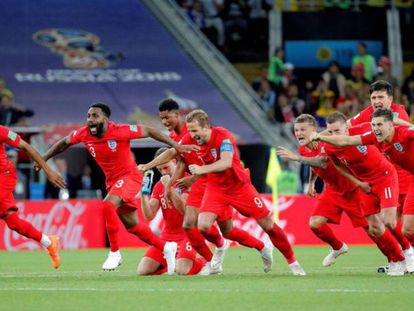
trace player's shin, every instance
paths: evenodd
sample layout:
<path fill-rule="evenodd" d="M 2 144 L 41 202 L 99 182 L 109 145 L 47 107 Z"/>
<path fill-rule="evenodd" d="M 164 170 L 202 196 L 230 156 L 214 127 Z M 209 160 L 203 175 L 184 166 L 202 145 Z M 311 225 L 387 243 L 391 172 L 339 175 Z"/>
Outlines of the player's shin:
<path fill-rule="evenodd" d="M 336 237 L 331 229 L 327 224 L 324 224 L 318 227 L 311 227 L 311 229 L 318 238 L 331 246 L 333 250 L 339 250 L 343 246 L 343 242 L 336 238 Z"/>
<path fill-rule="evenodd" d="M 115 252 L 119 250 L 119 221 L 118 216 L 116 212 L 116 206 L 112 203 L 108 201 L 104 201 L 103 204 L 103 212 L 106 228 L 107 233 L 110 246 L 110 250 L 111 252 Z"/>
<path fill-rule="evenodd" d="M 203 236 L 209 241 L 214 244 L 219 248 L 223 246 L 224 242 L 224 240 L 216 226 L 213 225 L 210 229 L 203 233 Z"/>
<path fill-rule="evenodd" d="M 135 235 L 140 239 L 146 243 L 155 247 L 162 251 L 164 251 L 164 247 L 166 243 L 165 241 L 161 240 L 158 236 L 154 234 L 148 226 L 148 225 L 141 223 L 140 223 L 135 226 L 127 229 L 128 232 Z"/>
<path fill-rule="evenodd" d="M 186 235 L 192 246 L 197 252 L 199 254 L 208 262 L 210 262 L 213 256 L 213 254 L 210 249 L 205 242 L 205 238 L 204 237 L 197 228 L 191 228 L 189 229 L 185 229 Z"/>
<path fill-rule="evenodd" d="M 288 263 L 289 264 L 294 263 L 296 260 L 293 250 L 288 240 L 286 235 L 282 229 L 275 224 L 273 224 L 273 227 L 269 230 L 265 232 L 269 235 L 269 237 L 273 244 L 282 254 L 285 258 Z"/>
<path fill-rule="evenodd" d="M 248 233 L 245 231 L 235 227 L 234 226 L 230 232 L 225 234 L 224 237 L 227 239 L 235 241 L 242 245 L 250 248 L 254 248 L 260 251 L 265 247 L 264 242 L 252 236 Z"/>

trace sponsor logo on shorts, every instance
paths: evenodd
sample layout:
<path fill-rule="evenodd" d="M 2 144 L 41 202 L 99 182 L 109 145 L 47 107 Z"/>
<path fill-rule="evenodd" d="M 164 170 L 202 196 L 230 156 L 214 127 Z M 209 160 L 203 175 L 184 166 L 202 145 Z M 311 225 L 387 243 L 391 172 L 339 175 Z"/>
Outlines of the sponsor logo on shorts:
<path fill-rule="evenodd" d="M 402 147 L 401 143 L 396 143 L 393 145 L 396 150 L 400 152 L 404 151 L 403 150 L 403 145 Z"/>
<path fill-rule="evenodd" d="M 359 152 L 362 153 L 366 153 L 367 151 L 367 146 L 363 145 L 360 145 L 356 147 Z"/>
<path fill-rule="evenodd" d="M 116 151 L 117 143 L 115 140 L 108 140 L 108 146 L 112 151 Z"/>

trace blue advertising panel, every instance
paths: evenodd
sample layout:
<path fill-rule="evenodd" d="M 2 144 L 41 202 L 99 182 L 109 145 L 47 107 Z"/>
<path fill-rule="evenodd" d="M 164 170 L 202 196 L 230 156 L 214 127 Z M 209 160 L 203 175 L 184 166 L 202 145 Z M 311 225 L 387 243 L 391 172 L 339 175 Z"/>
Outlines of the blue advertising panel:
<path fill-rule="evenodd" d="M 1 0 L 0 5 L 0 31 L 2 39 L 0 43 L 0 76 L 7 81 L 7 86 L 14 94 L 16 102 L 35 111 L 35 116 L 29 119 L 30 125 L 38 126 L 67 123 L 85 122 L 87 108 L 92 102 L 101 101 L 108 103 L 113 111 L 112 119 L 118 122 L 143 123 L 162 127 L 158 119 L 157 103 L 166 96 L 178 99 L 184 111 L 188 111 L 197 107 L 205 110 L 209 113 L 214 124 L 227 127 L 237 136 L 239 143 L 260 143 L 261 139 L 208 79 L 176 42 L 166 29 L 162 27 L 143 4 L 135 0 L 104 1 L 100 0 L 42 0 L 38 1 L 26 0 Z"/>
<path fill-rule="evenodd" d="M 359 42 L 355 40 L 343 41 L 330 41 L 298 40 L 289 40 L 285 42 L 286 61 L 293 63 L 298 68 L 326 68 L 331 61 L 337 61 L 341 67 L 351 67 L 352 59 L 353 56 L 357 55 L 357 46 Z M 367 46 L 367 51 L 377 59 L 384 55 L 383 46 L 383 41 L 368 41 L 363 41 Z"/>

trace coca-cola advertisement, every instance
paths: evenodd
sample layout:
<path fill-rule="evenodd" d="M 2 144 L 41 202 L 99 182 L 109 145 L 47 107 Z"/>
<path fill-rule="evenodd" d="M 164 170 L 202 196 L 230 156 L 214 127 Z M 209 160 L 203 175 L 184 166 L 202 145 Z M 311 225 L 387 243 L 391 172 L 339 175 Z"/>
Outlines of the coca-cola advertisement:
<path fill-rule="evenodd" d="M 61 245 L 62 249 L 71 249 L 100 248 L 105 247 L 105 230 L 102 212 L 102 205 L 101 201 L 95 200 L 71 200 L 65 201 L 49 200 L 43 201 L 19 201 L 17 204 L 20 217 L 30 222 L 38 229 L 44 233 L 50 235 L 56 235 L 60 237 Z M 5 249 L 10 251 L 43 249 L 41 245 L 35 241 L 26 238 L 8 228 L 3 221 L 0 224 L 0 249 Z"/>
<path fill-rule="evenodd" d="M 19 215 L 30 222 L 37 228 L 46 234 L 55 234 L 61 238 L 61 245 L 63 249 L 102 248 L 106 246 L 105 227 L 103 218 L 101 201 L 95 200 L 71 200 L 67 201 L 48 200 L 44 201 L 18 201 Z M 279 213 L 274 217 L 285 231 L 291 243 L 295 245 L 323 245 L 321 241 L 315 237 L 308 225 L 310 216 L 316 200 L 303 195 L 296 196 L 280 196 L 277 203 Z M 0 249 L 5 249 L 11 251 L 41 249 L 40 243 L 27 239 L 8 229 L 4 222 L 0 222 Z M 331 225 L 338 237 L 350 244 L 371 244 L 370 240 L 361 228 L 354 229 L 348 218 L 344 216 L 340 225 Z M 234 225 L 247 231 L 253 235 L 263 240 L 267 240 L 267 235 L 263 232 L 254 219 L 245 218 L 234 210 L 233 219 Z M 120 222 L 120 247 L 145 247 L 146 245 L 135 236 L 127 232 Z M 156 233 L 162 232 L 163 224 L 162 214 L 160 210 L 154 220 L 149 223 L 152 230 Z M 263 198 L 268 209 L 273 212 L 274 207 L 271 196 L 264 194 Z M 139 218 L 143 221 L 142 211 L 138 211 Z"/>

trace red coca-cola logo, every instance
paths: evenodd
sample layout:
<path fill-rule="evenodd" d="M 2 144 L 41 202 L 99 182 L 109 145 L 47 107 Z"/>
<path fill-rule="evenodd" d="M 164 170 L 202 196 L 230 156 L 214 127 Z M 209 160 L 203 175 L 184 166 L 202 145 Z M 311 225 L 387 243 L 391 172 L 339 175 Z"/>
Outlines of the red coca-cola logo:
<path fill-rule="evenodd" d="M 87 241 L 83 238 L 84 224 L 80 222 L 81 216 L 85 213 L 87 206 L 86 202 L 76 201 L 55 201 L 50 208 L 43 208 L 43 211 L 35 210 L 31 207 L 30 212 L 26 210 L 26 206 L 24 202 L 17 203 L 19 210 L 19 216 L 33 224 L 38 229 L 42 232 L 48 235 L 56 235 L 60 237 L 61 245 L 62 249 L 77 249 L 87 247 Z M 41 245 L 35 241 L 24 237 L 5 226 L 4 237 L 4 245 L 7 250 L 13 251 L 25 249 L 28 250 L 42 249 Z"/>

